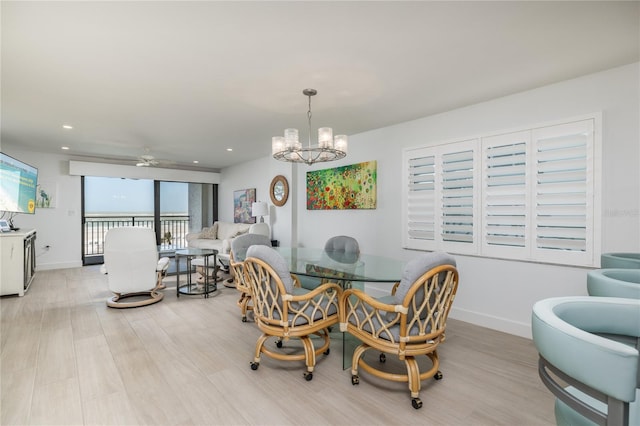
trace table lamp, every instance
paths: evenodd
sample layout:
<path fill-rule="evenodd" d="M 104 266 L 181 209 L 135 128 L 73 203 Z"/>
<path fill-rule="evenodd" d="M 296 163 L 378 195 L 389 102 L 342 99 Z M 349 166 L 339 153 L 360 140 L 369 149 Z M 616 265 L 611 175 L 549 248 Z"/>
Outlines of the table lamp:
<path fill-rule="evenodd" d="M 268 210 L 268 206 L 266 202 L 257 201 L 257 202 L 252 203 L 252 216 L 256 217 L 260 216 L 260 223 L 264 223 L 264 216 L 269 214 Z"/>

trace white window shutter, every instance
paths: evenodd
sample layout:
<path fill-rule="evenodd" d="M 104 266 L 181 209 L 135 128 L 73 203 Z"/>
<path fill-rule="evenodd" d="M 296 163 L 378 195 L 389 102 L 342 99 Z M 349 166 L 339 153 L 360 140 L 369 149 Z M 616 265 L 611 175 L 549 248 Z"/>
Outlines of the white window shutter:
<path fill-rule="evenodd" d="M 407 248 L 430 250 L 435 250 L 435 222 L 436 176 L 435 155 L 432 149 L 424 149 L 415 150 L 405 150 L 403 154 L 403 181 L 406 185 L 405 190 L 406 195 L 403 199 L 403 246 Z"/>
<path fill-rule="evenodd" d="M 592 264 L 594 221 L 593 209 L 594 167 L 593 155 L 594 133 L 594 120 L 582 120 L 576 122 L 535 129 L 533 133 L 534 151 L 532 157 L 535 176 L 533 192 L 535 199 L 535 204 L 532 227 L 535 237 L 533 244 L 533 257 L 539 260 L 588 265 Z"/>
<path fill-rule="evenodd" d="M 503 132 L 463 141 L 403 150 L 403 180 L 407 186 L 403 200 L 403 245 L 407 248 L 423 250 L 443 250 L 452 253 L 481 255 L 509 259 L 584 266 L 597 266 L 600 254 L 601 197 L 599 193 L 601 174 L 601 114 L 591 115 L 554 124 Z"/>
<path fill-rule="evenodd" d="M 530 131 L 523 131 L 482 138 L 482 194 L 483 220 L 482 225 L 483 245 L 482 249 L 484 254 L 492 256 L 505 257 L 519 256 L 527 258 L 529 251 L 529 229 L 528 225 L 529 219 L 530 199 L 528 191 L 527 160 L 531 143 Z"/>
<path fill-rule="evenodd" d="M 478 234 L 479 226 L 479 172 L 478 139 L 474 139 L 456 143 L 443 145 L 438 159 L 441 165 L 441 172 L 439 176 L 441 192 L 438 199 L 440 212 L 440 216 L 437 222 L 440 227 L 440 249 L 447 251 L 453 251 L 468 254 L 476 254 L 480 239 Z"/>

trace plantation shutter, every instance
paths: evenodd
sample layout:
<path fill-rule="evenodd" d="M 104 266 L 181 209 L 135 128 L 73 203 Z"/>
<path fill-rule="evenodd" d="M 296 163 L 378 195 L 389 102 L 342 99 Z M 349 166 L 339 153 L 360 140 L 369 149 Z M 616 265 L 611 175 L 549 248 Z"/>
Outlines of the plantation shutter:
<path fill-rule="evenodd" d="M 600 254 L 601 197 L 599 192 L 601 177 L 600 114 L 594 115 L 543 126 L 525 128 L 510 132 L 498 132 L 475 139 L 403 150 L 403 180 L 406 184 L 406 195 L 403 199 L 403 247 L 422 250 L 443 250 L 452 253 L 481 255 L 509 259 L 584 266 L 597 266 Z"/>
<path fill-rule="evenodd" d="M 591 264 L 594 226 L 593 202 L 594 192 L 594 168 L 593 164 L 594 120 L 583 120 L 577 122 L 535 129 L 533 133 L 535 178 L 534 186 L 535 207 L 532 226 L 535 231 L 534 256 L 539 259 L 556 261 L 560 258 L 572 263 Z"/>
<path fill-rule="evenodd" d="M 528 236 L 529 204 L 527 173 L 527 151 L 530 144 L 530 131 L 525 131 L 484 138 L 482 139 L 483 153 L 483 223 L 482 227 L 484 240 L 483 249 L 488 255 L 513 255 L 518 252 L 522 256 L 527 256 L 528 252 L 527 244 Z"/>
<path fill-rule="evenodd" d="M 474 203 L 474 166 L 473 149 L 460 152 L 446 153 L 442 156 L 442 237 L 443 241 L 467 243 L 474 243 L 474 213 L 473 209 Z"/>
<path fill-rule="evenodd" d="M 428 155 L 424 151 L 416 153 L 414 157 L 408 158 L 408 168 L 405 182 L 409 182 L 406 201 L 405 246 L 414 248 L 433 249 L 435 237 L 435 198 L 436 177 L 435 154 Z"/>
<path fill-rule="evenodd" d="M 451 144 L 405 151 L 405 173 L 404 178 L 407 183 L 407 194 L 403 204 L 405 223 L 403 245 L 408 248 L 428 250 L 450 250 L 462 253 L 476 254 L 476 243 L 477 193 L 476 155 L 478 140 L 471 140 Z"/>

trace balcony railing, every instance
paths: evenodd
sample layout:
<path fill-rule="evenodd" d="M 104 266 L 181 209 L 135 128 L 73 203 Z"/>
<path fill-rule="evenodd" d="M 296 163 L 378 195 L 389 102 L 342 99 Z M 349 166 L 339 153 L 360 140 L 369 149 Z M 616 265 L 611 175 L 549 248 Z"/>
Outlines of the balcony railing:
<path fill-rule="evenodd" d="M 89 216 L 85 217 L 84 230 L 84 255 L 89 256 L 102 255 L 104 252 L 104 239 L 106 234 L 109 229 L 128 226 L 145 227 L 154 229 L 154 217 L 151 215 L 141 215 L 137 216 Z M 160 234 L 161 240 L 160 251 L 177 249 L 187 247 L 186 236 L 189 231 L 189 215 L 168 215 L 160 217 Z"/>

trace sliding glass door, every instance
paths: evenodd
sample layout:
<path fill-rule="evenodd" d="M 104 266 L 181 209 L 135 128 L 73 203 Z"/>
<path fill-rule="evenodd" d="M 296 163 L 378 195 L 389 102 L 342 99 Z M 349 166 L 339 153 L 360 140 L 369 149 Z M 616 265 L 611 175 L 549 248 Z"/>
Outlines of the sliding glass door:
<path fill-rule="evenodd" d="M 187 245 L 185 237 L 187 233 L 201 228 L 217 219 L 217 185 L 193 183 L 158 181 L 139 179 L 113 178 L 82 176 L 83 209 L 82 213 L 83 265 L 103 263 L 104 238 L 108 230 L 115 227 L 132 226 L 148 227 L 156 231 L 156 242 L 162 252 L 170 252 Z"/>

